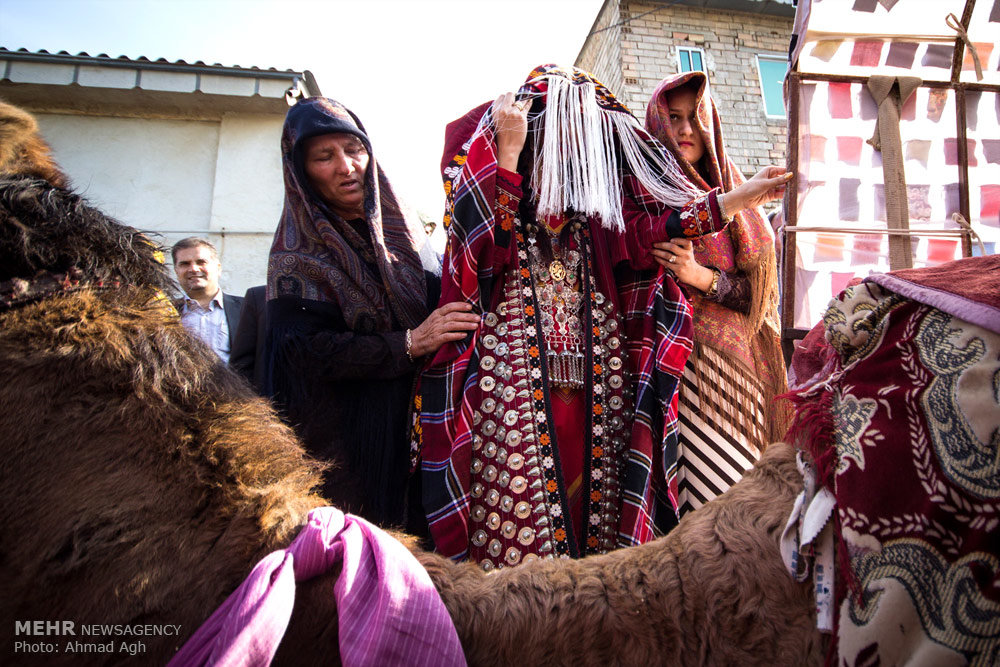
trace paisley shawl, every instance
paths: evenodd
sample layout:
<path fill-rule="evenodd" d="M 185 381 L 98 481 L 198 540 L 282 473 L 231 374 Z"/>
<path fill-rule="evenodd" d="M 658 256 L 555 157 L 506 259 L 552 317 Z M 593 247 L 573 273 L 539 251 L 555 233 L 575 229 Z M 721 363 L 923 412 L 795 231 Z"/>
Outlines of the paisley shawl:
<path fill-rule="evenodd" d="M 818 489 L 814 499 L 801 497 L 802 513 L 792 516 L 784 537 L 787 565 L 801 579 L 825 577 L 825 586 L 816 587 L 821 628 L 835 633 L 835 652 L 827 664 L 948 664 L 997 665 L 1000 658 L 1000 392 L 1000 256 L 962 259 L 935 267 L 874 275 L 831 300 L 823 321 L 806 340 L 799 377 L 808 378 L 795 388 L 796 419 L 788 438 L 809 456 L 805 486 Z"/>

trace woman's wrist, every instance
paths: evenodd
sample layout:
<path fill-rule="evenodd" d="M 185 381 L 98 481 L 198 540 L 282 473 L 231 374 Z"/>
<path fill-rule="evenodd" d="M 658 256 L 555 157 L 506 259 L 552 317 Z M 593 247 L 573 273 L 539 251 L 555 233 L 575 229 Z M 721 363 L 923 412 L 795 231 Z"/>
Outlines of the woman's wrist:
<path fill-rule="evenodd" d="M 519 147 L 515 149 L 498 146 L 497 153 L 497 166 L 511 172 L 516 172 L 521 149 Z"/>
<path fill-rule="evenodd" d="M 733 216 L 733 211 L 741 210 L 735 206 L 734 197 L 732 191 L 727 193 L 722 193 L 717 197 L 717 201 L 722 218 L 727 222 L 731 221 Z"/>
<path fill-rule="evenodd" d="M 716 269 L 710 266 L 702 266 L 702 284 L 701 291 L 707 293 L 711 288 L 716 278 Z"/>
<path fill-rule="evenodd" d="M 679 281 L 704 293 L 710 288 L 714 275 L 714 269 L 697 264 L 686 271 L 686 275 L 676 275 Z"/>

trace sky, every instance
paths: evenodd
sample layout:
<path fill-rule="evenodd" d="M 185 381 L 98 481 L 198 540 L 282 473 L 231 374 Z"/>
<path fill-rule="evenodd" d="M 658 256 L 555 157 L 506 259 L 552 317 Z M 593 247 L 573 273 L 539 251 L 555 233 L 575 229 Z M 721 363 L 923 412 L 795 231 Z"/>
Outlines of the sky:
<path fill-rule="evenodd" d="M 604 0 L 0 0 L 0 45 L 6 48 L 150 58 L 225 65 L 312 71 L 324 95 L 339 100 L 355 112 L 366 126 L 376 157 L 400 195 L 425 214 L 440 220 L 444 203 L 439 167 L 445 125 L 475 106 L 521 84 L 533 67 L 544 63 L 573 64 Z"/>

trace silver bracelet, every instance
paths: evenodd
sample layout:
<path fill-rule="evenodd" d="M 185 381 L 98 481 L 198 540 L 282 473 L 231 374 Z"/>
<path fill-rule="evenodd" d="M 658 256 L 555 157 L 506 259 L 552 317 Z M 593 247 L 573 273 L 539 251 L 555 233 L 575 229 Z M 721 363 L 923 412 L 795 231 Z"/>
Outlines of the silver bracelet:
<path fill-rule="evenodd" d="M 412 334 L 410 329 L 406 329 L 405 334 L 405 350 L 407 357 L 412 364 L 414 361 L 412 354 Z"/>
<path fill-rule="evenodd" d="M 722 193 L 717 196 L 717 202 L 721 216 L 724 221 L 728 222 L 732 221 L 732 217 L 727 211 L 724 202 L 723 195 L 727 193 Z"/>

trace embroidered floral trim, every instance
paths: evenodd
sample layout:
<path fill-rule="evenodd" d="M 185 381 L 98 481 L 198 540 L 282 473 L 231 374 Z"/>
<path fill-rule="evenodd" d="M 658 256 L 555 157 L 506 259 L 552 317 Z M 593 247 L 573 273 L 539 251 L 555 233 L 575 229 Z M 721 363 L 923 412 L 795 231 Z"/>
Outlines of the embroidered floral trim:
<path fill-rule="evenodd" d="M 679 216 L 683 234 L 689 238 L 693 238 L 720 231 L 725 224 L 719 224 L 721 217 L 715 197 L 715 192 L 713 191 L 695 199 L 681 210 Z"/>
<path fill-rule="evenodd" d="M 504 231 L 509 232 L 512 230 L 517 216 L 516 208 L 519 201 L 519 197 L 507 191 L 504 187 L 504 181 L 498 178 L 497 183 L 497 199 L 496 212 L 498 216 L 497 222 Z"/>
<path fill-rule="evenodd" d="M 589 310 L 592 335 L 588 358 L 592 369 L 592 402 L 590 422 L 591 430 L 589 464 L 584 468 L 590 475 L 585 481 L 587 494 L 585 498 L 584 528 L 586 539 L 583 545 L 584 555 L 600 554 L 614 549 L 620 514 L 619 481 L 623 466 L 621 461 L 629 420 L 624 418 L 630 382 L 625 381 L 625 352 L 620 335 L 624 330 L 615 312 L 614 303 L 598 290 L 592 273 L 588 256 L 585 260 L 589 287 Z M 584 247 L 592 247 L 587 227 L 583 226 L 582 233 Z"/>

